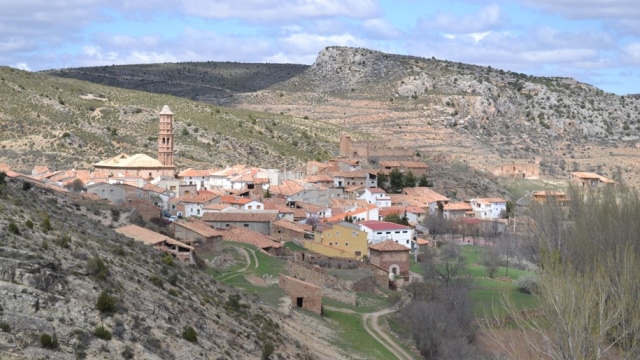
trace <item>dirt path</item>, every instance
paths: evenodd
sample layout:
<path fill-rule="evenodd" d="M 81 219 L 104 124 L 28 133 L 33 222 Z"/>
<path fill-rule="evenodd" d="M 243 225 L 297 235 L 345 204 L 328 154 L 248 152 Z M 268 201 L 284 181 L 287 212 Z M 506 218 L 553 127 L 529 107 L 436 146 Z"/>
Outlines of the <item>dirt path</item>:
<path fill-rule="evenodd" d="M 252 263 L 251 258 L 249 254 L 245 248 L 237 246 L 233 246 L 240 254 L 244 256 L 246 262 L 246 266 L 234 273 L 230 275 L 225 275 L 217 279 L 220 281 L 226 281 L 243 274 L 251 267 Z M 255 261 L 255 265 L 252 269 L 256 269 L 259 265 L 257 257 L 254 251 L 250 249 L 248 249 L 252 254 Z"/>
<path fill-rule="evenodd" d="M 379 317 L 396 311 L 395 309 L 387 308 L 376 312 L 363 314 L 363 324 L 367 332 L 399 359 L 413 360 L 414 358 L 392 339 L 380 328 L 378 323 Z M 371 320 L 371 324 L 369 324 L 369 320 Z"/>
<path fill-rule="evenodd" d="M 376 312 L 362 314 L 363 324 L 366 332 L 382 345 L 398 359 L 405 360 L 414 360 L 414 357 L 409 354 L 380 328 L 378 322 L 379 317 L 397 311 L 392 308 L 387 308 Z M 356 312 L 350 309 L 327 306 L 325 306 L 326 309 L 345 313 L 355 314 Z M 370 319 L 371 324 L 368 323 Z"/>

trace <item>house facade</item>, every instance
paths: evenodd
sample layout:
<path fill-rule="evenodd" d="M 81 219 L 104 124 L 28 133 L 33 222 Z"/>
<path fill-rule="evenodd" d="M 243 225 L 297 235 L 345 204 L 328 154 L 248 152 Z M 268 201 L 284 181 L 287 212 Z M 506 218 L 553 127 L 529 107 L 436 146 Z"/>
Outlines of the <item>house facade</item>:
<path fill-rule="evenodd" d="M 392 206 L 391 205 L 391 197 L 383 189 L 375 188 L 367 188 L 362 195 L 357 198 L 359 199 L 366 200 L 370 204 L 374 204 L 380 209 Z"/>
<path fill-rule="evenodd" d="M 479 198 L 475 199 L 471 199 L 470 203 L 475 213 L 475 217 L 479 219 L 498 219 L 502 218 L 503 212 L 506 212 L 506 205 L 507 201 L 503 199 L 499 198 Z"/>
<path fill-rule="evenodd" d="M 348 222 L 342 222 L 333 225 L 327 224 L 322 224 L 317 226 L 314 232 L 314 239 L 305 241 L 305 248 L 318 253 L 328 256 L 351 258 L 358 259 L 365 255 L 367 251 L 368 238 L 366 232 L 361 230 L 359 226 Z"/>
<path fill-rule="evenodd" d="M 383 221 L 371 221 L 364 221 L 357 223 L 361 229 L 367 233 L 368 243 L 371 244 L 376 244 L 387 240 L 391 240 L 410 249 L 414 230 L 411 227 Z"/>

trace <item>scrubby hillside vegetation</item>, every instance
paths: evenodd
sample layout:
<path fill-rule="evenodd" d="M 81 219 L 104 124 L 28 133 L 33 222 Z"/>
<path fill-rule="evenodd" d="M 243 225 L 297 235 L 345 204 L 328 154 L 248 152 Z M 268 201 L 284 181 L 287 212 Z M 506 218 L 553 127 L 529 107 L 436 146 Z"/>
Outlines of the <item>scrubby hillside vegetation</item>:
<path fill-rule="evenodd" d="M 93 163 L 122 153 L 147 153 L 154 157 L 157 145 L 158 113 L 166 103 L 175 114 L 175 134 L 176 162 L 179 167 L 210 167 L 241 163 L 262 166 L 296 165 L 305 160 L 327 158 L 335 149 L 339 131 L 338 127 L 322 124 L 291 116 L 222 108 L 175 97 L 113 88 L 72 79 L 65 79 L 40 73 L 32 73 L 0 66 L 0 162 L 8 162 L 15 170 L 29 172 L 34 165 L 48 165 L 51 170 L 65 168 L 87 168 Z"/>
<path fill-rule="evenodd" d="M 228 286 L 220 284 L 200 270 L 172 260 L 161 252 L 117 234 L 104 224 L 116 225 L 126 221 L 126 214 L 115 208 L 69 199 L 64 201 L 41 189 L 28 187 L 17 181 L 5 182 L 3 177 L 0 186 L 0 354 L 3 359 L 145 358 L 150 359 L 255 359 L 271 353 L 281 359 L 313 358 L 320 355 L 309 354 L 303 343 L 295 339 L 287 320 L 270 308 Z"/>

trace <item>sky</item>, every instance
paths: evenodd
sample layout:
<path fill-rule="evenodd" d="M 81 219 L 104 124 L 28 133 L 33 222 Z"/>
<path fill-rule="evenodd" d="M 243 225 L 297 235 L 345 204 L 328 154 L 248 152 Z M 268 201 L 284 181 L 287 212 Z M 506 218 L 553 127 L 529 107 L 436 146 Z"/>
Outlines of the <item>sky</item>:
<path fill-rule="evenodd" d="M 0 64 L 31 71 L 88 66 L 195 61 L 227 61 L 311 64 L 325 46 L 344 46 L 363 47 L 390 53 L 411 55 L 481 65 L 533 75 L 570 77 L 620 95 L 640 93 L 640 5 L 637 0 L 522 0 L 500 1 L 467 0 L 248 0 L 5 0 L 0 2 Z"/>

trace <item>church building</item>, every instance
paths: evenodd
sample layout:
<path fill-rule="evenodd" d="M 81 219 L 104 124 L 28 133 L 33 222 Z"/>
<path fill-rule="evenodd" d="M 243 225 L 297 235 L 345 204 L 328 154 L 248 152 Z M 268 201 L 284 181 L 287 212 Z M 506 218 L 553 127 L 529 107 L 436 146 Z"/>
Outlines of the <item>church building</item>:
<path fill-rule="evenodd" d="M 128 155 L 123 153 L 109 159 L 94 164 L 94 170 L 104 172 L 111 176 L 116 176 L 122 174 L 138 176 L 143 178 L 152 179 L 161 176 L 166 176 L 175 177 L 174 152 L 173 125 L 173 114 L 167 105 L 165 105 L 159 115 L 158 150 L 158 158 L 155 159 L 145 154 Z"/>

